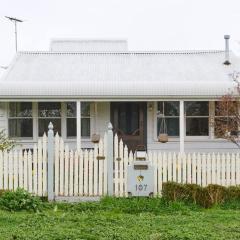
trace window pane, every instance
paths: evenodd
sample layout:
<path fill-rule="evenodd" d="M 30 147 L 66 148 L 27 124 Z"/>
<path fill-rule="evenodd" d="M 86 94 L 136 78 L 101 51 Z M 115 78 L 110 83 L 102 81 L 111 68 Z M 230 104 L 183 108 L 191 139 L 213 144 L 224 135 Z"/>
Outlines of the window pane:
<path fill-rule="evenodd" d="M 68 118 L 67 121 L 67 137 L 76 137 L 76 118 Z"/>
<path fill-rule="evenodd" d="M 38 104 L 38 111 L 39 117 L 61 117 L 61 103 L 57 102 L 41 102 L 39 103 Z"/>
<path fill-rule="evenodd" d="M 67 104 L 67 117 L 76 117 L 76 102 L 70 102 L 68 103 Z"/>
<path fill-rule="evenodd" d="M 167 132 L 169 136 L 179 136 L 179 118 L 165 118 L 166 123 L 167 127 Z M 160 128 L 162 120 L 162 118 L 158 118 L 157 127 L 158 135 L 160 132 Z"/>
<path fill-rule="evenodd" d="M 179 102 L 164 102 L 164 112 L 165 116 L 179 116 Z"/>
<path fill-rule="evenodd" d="M 81 136 L 85 137 L 89 137 L 90 135 L 90 118 L 82 118 L 81 121 Z"/>
<path fill-rule="evenodd" d="M 209 103 L 207 102 L 185 102 L 186 115 L 189 116 L 208 116 L 209 114 Z"/>
<path fill-rule="evenodd" d="M 86 102 L 82 102 L 81 105 L 81 116 L 84 117 L 82 116 L 86 117 L 89 117 L 90 115 L 90 103 Z"/>
<path fill-rule="evenodd" d="M 171 101 L 167 102 L 158 102 L 158 114 L 164 114 L 166 116 L 179 116 L 179 102 L 175 101 Z"/>
<path fill-rule="evenodd" d="M 38 120 L 39 132 L 39 136 L 42 137 L 45 131 L 46 135 L 48 131 L 48 126 L 51 121 L 54 127 L 54 133 L 58 132 L 60 136 L 61 134 L 61 119 L 53 119 L 49 118 L 47 119 L 40 119 Z"/>
<path fill-rule="evenodd" d="M 209 134 L 209 123 L 208 118 L 187 118 L 186 121 L 186 135 L 189 136 L 208 136 Z"/>
<path fill-rule="evenodd" d="M 9 116 L 12 117 L 32 117 L 32 103 L 30 102 L 20 102 L 16 103 L 12 102 L 13 103 L 9 103 Z"/>
<path fill-rule="evenodd" d="M 12 137 L 33 137 L 33 123 L 32 119 L 9 119 L 9 136 Z"/>

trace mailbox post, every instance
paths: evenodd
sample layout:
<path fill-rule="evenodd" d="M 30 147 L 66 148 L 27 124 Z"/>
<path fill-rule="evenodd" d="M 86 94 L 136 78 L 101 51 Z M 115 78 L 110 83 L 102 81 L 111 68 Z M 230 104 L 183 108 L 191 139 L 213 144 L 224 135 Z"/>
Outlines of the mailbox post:
<path fill-rule="evenodd" d="M 154 187 L 154 172 L 153 167 L 149 161 L 147 159 L 146 151 L 142 150 L 137 150 L 136 153 L 136 158 L 131 165 L 128 166 L 127 183 L 127 189 L 129 196 L 152 196 Z"/>

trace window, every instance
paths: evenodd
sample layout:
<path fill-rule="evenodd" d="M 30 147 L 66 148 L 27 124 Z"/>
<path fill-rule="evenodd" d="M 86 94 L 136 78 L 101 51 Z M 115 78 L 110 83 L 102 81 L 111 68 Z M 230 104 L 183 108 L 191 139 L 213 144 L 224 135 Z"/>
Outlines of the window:
<path fill-rule="evenodd" d="M 227 102 L 215 102 L 215 120 L 214 129 L 215 137 L 220 138 L 224 136 L 226 134 L 237 135 L 239 134 L 238 129 L 238 118 L 237 120 L 238 112 L 238 103 L 233 101 L 228 101 L 230 102 L 225 101 Z"/>
<path fill-rule="evenodd" d="M 67 137 L 76 137 L 76 103 L 74 102 L 71 102 L 67 103 Z M 90 137 L 90 103 L 83 102 L 85 103 L 81 103 L 81 136 L 84 137 Z"/>
<path fill-rule="evenodd" d="M 38 105 L 38 132 L 39 136 L 43 136 L 44 132 L 47 133 L 49 124 L 51 121 L 54 127 L 54 133 L 58 132 L 61 136 L 61 103 L 57 102 L 39 102 Z"/>
<path fill-rule="evenodd" d="M 203 102 L 185 102 L 186 123 L 186 136 L 208 136 L 209 134 L 209 102 L 205 102 L 201 101 Z"/>
<path fill-rule="evenodd" d="M 32 138 L 33 136 L 33 129 L 32 108 L 32 103 L 30 102 L 12 102 L 10 103 L 9 104 L 9 117 L 8 121 L 9 127 L 9 137 L 16 138 L 20 137 L 27 138 Z"/>
<path fill-rule="evenodd" d="M 172 102 L 158 102 L 157 111 L 157 134 L 159 134 L 160 130 L 161 123 L 164 117 L 167 127 L 167 132 L 169 136 L 179 136 L 179 102 L 175 101 L 170 101 Z"/>

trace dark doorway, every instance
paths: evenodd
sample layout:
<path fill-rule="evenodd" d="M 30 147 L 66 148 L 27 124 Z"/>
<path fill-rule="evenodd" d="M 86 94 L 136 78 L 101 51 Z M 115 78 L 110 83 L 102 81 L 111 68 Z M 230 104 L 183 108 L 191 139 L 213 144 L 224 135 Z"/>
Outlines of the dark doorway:
<path fill-rule="evenodd" d="M 113 125 L 114 132 L 118 134 L 119 138 L 122 138 L 123 142 L 128 146 L 129 150 L 135 151 L 138 146 L 142 146 L 147 147 L 146 143 L 147 135 L 146 129 L 147 127 L 146 123 L 147 115 L 147 104 L 144 102 L 112 102 L 111 105 L 111 121 Z"/>

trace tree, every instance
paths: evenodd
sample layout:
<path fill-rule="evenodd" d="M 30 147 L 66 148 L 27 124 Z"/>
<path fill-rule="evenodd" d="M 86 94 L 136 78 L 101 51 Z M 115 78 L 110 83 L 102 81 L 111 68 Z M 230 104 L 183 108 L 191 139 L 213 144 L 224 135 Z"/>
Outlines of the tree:
<path fill-rule="evenodd" d="M 240 133 L 239 129 L 240 125 L 240 82 L 240 73 L 234 72 L 231 76 L 233 80 L 236 84 L 236 90 L 238 90 L 234 93 L 229 93 L 221 97 L 217 103 L 216 101 L 215 108 L 215 118 L 213 122 L 216 137 L 223 138 L 234 143 L 239 149 L 240 147 Z"/>
<path fill-rule="evenodd" d="M 0 151 L 7 150 L 9 150 L 13 148 L 15 144 L 15 141 L 12 140 L 7 137 L 4 130 L 1 130 L 0 133 Z"/>

